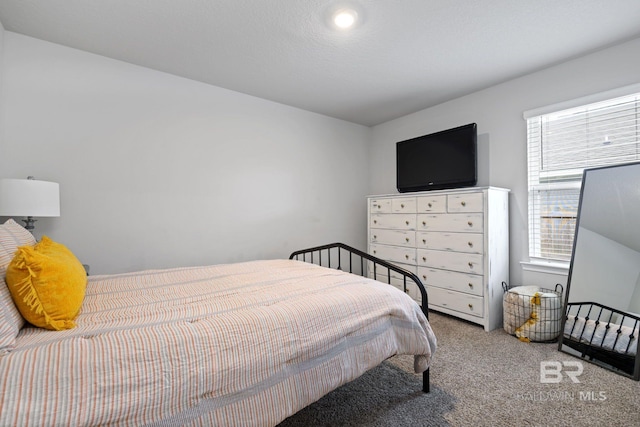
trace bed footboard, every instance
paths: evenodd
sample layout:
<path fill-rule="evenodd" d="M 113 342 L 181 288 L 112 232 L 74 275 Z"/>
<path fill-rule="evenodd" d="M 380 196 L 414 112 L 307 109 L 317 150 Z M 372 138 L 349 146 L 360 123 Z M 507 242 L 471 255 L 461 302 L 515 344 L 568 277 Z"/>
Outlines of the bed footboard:
<path fill-rule="evenodd" d="M 333 243 L 325 245 L 299 250 L 292 253 L 289 258 L 328 267 L 379 280 L 379 277 L 384 277 L 386 282 L 391 284 L 391 271 L 395 272 L 402 277 L 404 290 L 406 292 L 408 283 L 414 283 L 421 293 L 421 309 L 428 320 L 428 298 L 426 290 L 420 279 L 413 273 L 400 267 L 342 243 Z M 423 390 L 426 394 L 430 391 L 429 368 L 423 374 Z"/>
<path fill-rule="evenodd" d="M 638 337 L 640 326 L 640 317 L 594 302 L 577 302 L 568 304 L 567 312 L 564 320 L 565 324 L 562 343 L 579 352 L 582 357 L 586 357 L 591 360 L 596 359 L 616 368 L 623 374 L 636 380 L 640 378 L 640 373 L 636 371 L 636 361 L 638 350 Z"/>

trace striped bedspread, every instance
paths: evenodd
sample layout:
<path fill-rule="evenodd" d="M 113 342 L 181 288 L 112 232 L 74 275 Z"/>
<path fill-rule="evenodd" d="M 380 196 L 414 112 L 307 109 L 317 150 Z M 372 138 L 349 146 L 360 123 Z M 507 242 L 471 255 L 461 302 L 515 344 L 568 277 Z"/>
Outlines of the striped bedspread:
<path fill-rule="evenodd" d="M 272 426 L 394 354 L 414 354 L 417 373 L 427 369 L 436 345 L 434 334 L 420 309 L 409 297 L 392 287 L 369 279 L 299 261 L 275 260 L 90 277 L 83 307 L 75 329 L 57 332 L 27 327 L 21 330 L 15 349 L 0 356 L 0 426 L 268 426 Z"/>

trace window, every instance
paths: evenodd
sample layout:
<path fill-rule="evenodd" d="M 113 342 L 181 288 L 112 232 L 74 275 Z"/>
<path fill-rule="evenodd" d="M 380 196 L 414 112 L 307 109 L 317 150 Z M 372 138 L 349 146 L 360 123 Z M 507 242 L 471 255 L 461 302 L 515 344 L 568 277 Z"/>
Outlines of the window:
<path fill-rule="evenodd" d="M 525 113 L 527 129 L 529 188 L 529 255 L 532 260 L 570 261 L 572 250 L 583 169 L 632 162 L 640 160 L 640 87 L 634 85 L 635 93 L 553 111 L 535 112 Z"/>

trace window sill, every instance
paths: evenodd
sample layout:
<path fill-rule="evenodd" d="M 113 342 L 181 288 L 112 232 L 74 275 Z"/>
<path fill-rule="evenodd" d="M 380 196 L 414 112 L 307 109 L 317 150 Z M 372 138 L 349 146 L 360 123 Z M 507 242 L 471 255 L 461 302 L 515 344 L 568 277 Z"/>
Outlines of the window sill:
<path fill-rule="evenodd" d="M 520 263 L 524 271 L 529 271 L 539 273 L 562 275 L 567 276 L 569 272 L 570 264 L 569 262 L 551 261 L 534 260 L 530 261 L 523 261 Z"/>

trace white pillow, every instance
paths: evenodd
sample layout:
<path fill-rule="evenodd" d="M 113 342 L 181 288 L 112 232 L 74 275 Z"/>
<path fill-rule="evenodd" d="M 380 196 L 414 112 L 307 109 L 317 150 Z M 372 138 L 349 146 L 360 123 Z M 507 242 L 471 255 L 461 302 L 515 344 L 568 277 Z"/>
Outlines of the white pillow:
<path fill-rule="evenodd" d="M 6 271 L 7 267 L 13 258 L 19 246 L 33 245 L 37 242 L 32 234 L 13 220 L 14 219 L 10 219 L 0 226 L 0 353 L 9 350 L 14 346 L 16 337 L 23 326 L 25 322 L 14 303 L 9 290 L 5 282 Z"/>

